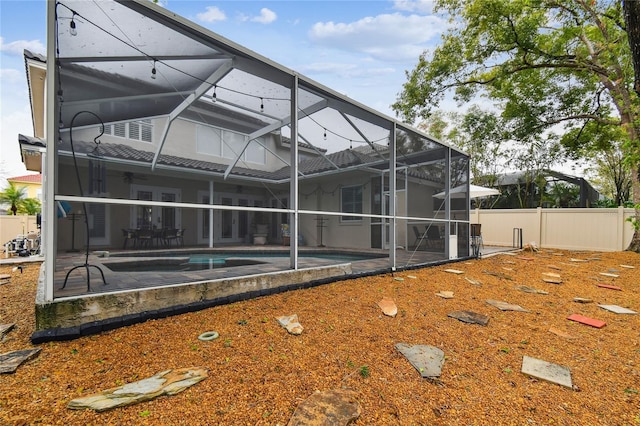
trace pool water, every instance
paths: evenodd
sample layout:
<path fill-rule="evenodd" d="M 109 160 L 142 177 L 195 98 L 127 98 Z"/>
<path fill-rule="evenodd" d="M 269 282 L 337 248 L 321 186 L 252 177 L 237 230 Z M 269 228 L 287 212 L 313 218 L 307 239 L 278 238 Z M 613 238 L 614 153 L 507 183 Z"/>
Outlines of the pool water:
<path fill-rule="evenodd" d="M 111 262 L 103 264 L 114 272 L 183 272 L 235 267 L 262 264 L 267 263 L 266 258 L 289 258 L 289 252 L 211 252 L 207 253 L 186 253 L 179 257 L 174 253 L 130 253 L 113 255 L 112 258 L 119 257 L 146 257 L 138 261 Z M 345 262 L 349 262 L 379 258 L 379 256 L 363 255 L 347 253 L 305 252 L 298 255 L 302 257 L 310 257 Z"/>
<path fill-rule="evenodd" d="M 182 272 L 208 270 L 251 265 L 261 264 L 265 263 L 249 259 L 221 259 L 202 260 L 193 262 L 174 259 L 147 259 L 138 261 L 116 262 L 103 264 L 114 272 Z"/>

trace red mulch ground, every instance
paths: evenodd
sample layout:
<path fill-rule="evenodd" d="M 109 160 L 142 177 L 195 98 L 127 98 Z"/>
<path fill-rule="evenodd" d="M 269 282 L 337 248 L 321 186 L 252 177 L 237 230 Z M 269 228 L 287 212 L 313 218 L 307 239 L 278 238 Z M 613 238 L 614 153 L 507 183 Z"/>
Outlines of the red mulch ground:
<path fill-rule="evenodd" d="M 0 375 L 0 424 L 123 425 L 153 424 L 192 425 L 200 424 L 285 425 L 298 405 L 315 391 L 345 387 L 355 391 L 363 412 L 355 425 L 636 425 L 640 424 L 640 315 L 619 315 L 604 310 L 596 304 L 615 304 L 640 312 L 640 255 L 628 252 L 606 253 L 543 250 L 514 256 L 500 255 L 484 259 L 339 282 L 305 290 L 299 290 L 144 323 L 71 341 L 42 344 L 40 356 L 20 366 L 16 373 Z M 163 370 L 201 365 L 207 369 L 210 377 L 180 394 L 101 413 L 67 410 L 67 403 L 72 399 L 151 376 Z M 11 283 L 0 286 L 0 323 L 18 323 L 0 345 L 0 353 L 32 347 L 29 338 L 34 329 L 33 305 L 39 266 L 27 265 L 24 274 L 0 266 L 0 273 L 12 273 Z M 440 381 L 425 380 L 393 346 L 399 342 L 437 346 L 447 355 Z M 527 377 L 519 371 L 525 355 L 569 367 L 575 387 L 571 389 Z M 487 327 L 459 322 L 446 315 L 455 310 L 471 310 L 491 317 Z M 296 313 L 305 331 L 299 336 L 288 335 L 274 317 Z M 531 313 L 503 312 L 485 303 L 488 298 L 521 305 Z M 377 304 L 384 297 L 392 297 L 399 308 L 397 317 L 383 316 Z M 575 313 L 607 322 L 601 330 L 565 319 Z M 558 285 L 542 282 L 543 272 L 560 273 L 563 283 Z M 217 330 L 221 338 L 208 342 L 197 340 L 201 332 Z M 548 295 L 526 293 L 513 288 L 521 284 L 547 291 Z M 434 294 L 442 290 L 454 291 L 454 299 L 446 300 Z M 569 334 L 574 338 L 561 337 L 548 331 L 551 327 Z M 574 297 L 592 298 L 593 303 L 580 304 L 573 301 Z M 600 288 L 598 284 L 618 285 L 622 291 Z M 615 268 L 618 279 L 599 274 Z M 461 276 L 444 271 L 451 268 L 465 271 Z M 472 285 L 465 277 L 481 281 L 481 285 Z"/>

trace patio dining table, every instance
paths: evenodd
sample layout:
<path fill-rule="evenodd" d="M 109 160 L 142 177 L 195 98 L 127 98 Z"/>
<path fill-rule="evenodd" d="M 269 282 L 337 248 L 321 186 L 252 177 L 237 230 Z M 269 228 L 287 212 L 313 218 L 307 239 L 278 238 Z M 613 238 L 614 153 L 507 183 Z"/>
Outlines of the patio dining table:
<path fill-rule="evenodd" d="M 167 246 L 165 236 L 172 230 L 163 228 L 132 228 L 128 229 L 123 229 L 123 233 L 125 241 L 123 248 L 126 248 L 127 242 L 129 239 L 133 240 L 133 249 L 146 248 L 158 248 Z"/>

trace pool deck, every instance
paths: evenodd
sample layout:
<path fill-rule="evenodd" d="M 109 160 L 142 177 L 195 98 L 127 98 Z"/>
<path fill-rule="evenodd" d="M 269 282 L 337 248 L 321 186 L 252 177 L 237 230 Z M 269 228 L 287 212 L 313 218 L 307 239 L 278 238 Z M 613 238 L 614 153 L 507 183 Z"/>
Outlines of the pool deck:
<path fill-rule="evenodd" d="M 115 272 L 108 268 L 109 263 L 116 262 L 136 261 L 157 258 L 160 253 L 166 255 L 168 251 L 120 251 L 109 251 L 109 257 L 104 257 L 94 254 L 89 254 L 90 288 L 87 292 L 86 268 L 84 266 L 85 257 L 83 253 L 61 253 L 57 259 L 54 290 L 55 298 L 62 298 L 87 295 L 201 282 L 292 270 L 289 257 L 268 257 L 269 252 L 287 252 L 289 247 L 278 245 L 266 245 L 264 246 L 240 246 L 213 248 L 188 248 L 171 250 L 171 257 L 186 258 L 193 252 L 223 253 L 228 252 L 259 253 L 260 264 L 218 268 L 209 270 L 169 272 L 163 271 L 127 272 Z M 381 257 L 356 261 L 329 259 L 318 257 L 298 257 L 298 269 L 316 268 L 350 262 L 354 276 L 391 271 L 387 250 L 358 250 L 333 248 L 299 247 L 299 255 L 309 251 L 322 254 L 331 255 L 338 253 L 365 255 L 376 255 Z M 438 263 L 447 261 L 443 253 L 433 252 L 396 250 L 396 264 L 398 270 Z M 20 264 L 44 261 L 43 256 L 0 258 L 0 264 Z M 480 256 L 485 257 L 515 250 L 509 247 L 484 247 Z M 107 285 L 104 284 L 97 267 L 104 273 Z M 66 277 L 68 282 L 62 289 Z"/>

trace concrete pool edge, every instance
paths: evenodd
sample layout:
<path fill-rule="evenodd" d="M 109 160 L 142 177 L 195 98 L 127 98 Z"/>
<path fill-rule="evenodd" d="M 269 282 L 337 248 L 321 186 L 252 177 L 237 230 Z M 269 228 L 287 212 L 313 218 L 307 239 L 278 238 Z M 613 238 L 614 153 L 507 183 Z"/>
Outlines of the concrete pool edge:
<path fill-rule="evenodd" d="M 52 341 L 68 340 L 146 321 L 150 319 L 161 318 L 204 309 L 211 307 L 302 288 L 308 288 L 327 283 L 353 277 L 351 263 L 335 265 L 275 272 L 263 274 L 205 281 L 197 283 L 158 287 L 111 293 L 104 293 L 78 298 L 45 302 L 37 295 L 35 308 L 36 320 L 36 329 L 31 338 L 32 343 L 37 344 Z"/>

